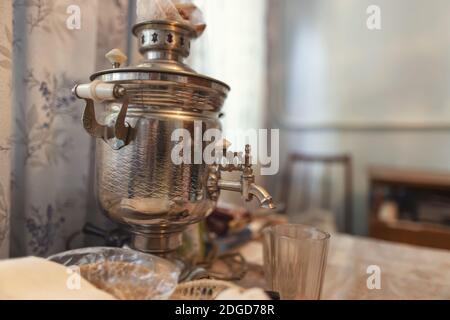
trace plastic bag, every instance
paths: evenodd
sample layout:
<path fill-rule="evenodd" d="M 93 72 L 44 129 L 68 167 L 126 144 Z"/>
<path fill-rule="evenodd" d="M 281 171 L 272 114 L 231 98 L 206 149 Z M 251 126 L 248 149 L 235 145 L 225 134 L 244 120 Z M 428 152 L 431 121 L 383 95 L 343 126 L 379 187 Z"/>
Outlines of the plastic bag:
<path fill-rule="evenodd" d="M 189 24 L 197 31 L 197 35 L 200 35 L 205 30 L 206 26 L 202 12 L 193 4 L 191 0 L 137 0 L 137 22 L 140 22 L 154 20 L 171 20 Z"/>
<path fill-rule="evenodd" d="M 181 22 L 184 20 L 179 13 L 173 2 L 170 0 L 137 0 L 137 22 L 152 20 L 173 20 Z"/>
<path fill-rule="evenodd" d="M 70 267 L 78 266 L 81 276 L 99 289 L 103 290 L 122 300 L 163 300 L 168 299 L 177 286 L 180 271 L 177 267 L 168 261 L 152 255 L 139 252 L 130 249 L 98 247 L 74 250 L 65 252 L 47 258 L 54 262 Z"/>

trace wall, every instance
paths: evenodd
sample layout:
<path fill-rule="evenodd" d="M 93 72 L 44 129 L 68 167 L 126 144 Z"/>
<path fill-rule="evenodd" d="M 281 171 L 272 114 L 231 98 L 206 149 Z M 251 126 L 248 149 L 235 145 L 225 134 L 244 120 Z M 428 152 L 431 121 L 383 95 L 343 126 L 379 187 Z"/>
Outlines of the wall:
<path fill-rule="evenodd" d="M 270 92 L 268 125 L 283 129 L 281 150 L 284 160 L 289 152 L 300 151 L 316 154 L 351 153 L 354 159 L 355 192 L 354 197 L 355 218 L 354 225 L 358 234 L 367 234 L 367 169 L 373 165 L 382 165 L 437 170 L 450 170 L 450 97 L 448 88 L 450 73 L 450 38 L 444 36 L 450 28 L 447 14 L 450 8 L 450 3 L 446 1 L 435 1 L 426 4 L 421 0 L 373 1 L 351 0 L 347 1 L 305 0 L 277 0 L 270 3 L 269 64 L 269 84 Z M 371 3 L 381 7 L 382 30 L 371 31 L 366 28 L 367 8 Z M 280 177 L 271 179 L 277 181 L 278 185 L 282 182 Z"/>

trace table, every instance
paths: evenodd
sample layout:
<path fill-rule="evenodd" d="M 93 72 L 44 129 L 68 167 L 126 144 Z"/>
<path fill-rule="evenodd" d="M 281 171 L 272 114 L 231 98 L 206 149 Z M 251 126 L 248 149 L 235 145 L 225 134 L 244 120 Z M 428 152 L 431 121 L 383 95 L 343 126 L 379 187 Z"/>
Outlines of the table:
<path fill-rule="evenodd" d="M 370 299 L 395 300 L 400 299 L 450 299 L 450 251 L 420 247 L 352 236 L 336 234 L 332 235 L 322 295 L 322 299 L 329 300 L 342 299 L 347 300 Z M 264 287 L 264 280 L 262 268 L 262 243 L 253 241 L 240 248 L 240 251 L 251 265 L 250 270 L 244 279 L 237 283 L 242 286 L 247 288 L 254 287 Z M 368 290 L 367 285 L 367 279 L 371 274 L 367 274 L 367 268 L 372 265 L 379 266 L 381 271 L 381 289 Z"/>

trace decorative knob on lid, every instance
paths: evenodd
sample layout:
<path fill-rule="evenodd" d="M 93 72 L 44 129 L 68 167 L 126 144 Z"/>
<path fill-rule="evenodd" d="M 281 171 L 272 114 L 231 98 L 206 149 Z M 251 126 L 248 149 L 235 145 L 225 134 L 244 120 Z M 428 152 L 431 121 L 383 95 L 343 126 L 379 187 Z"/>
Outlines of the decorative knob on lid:
<path fill-rule="evenodd" d="M 128 59 L 126 55 L 119 49 L 115 48 L 108 52 L 105 56 L 111 63 L 113 66 L 113 68 L 119 68 L 121 64 L 127 60 Z"/>

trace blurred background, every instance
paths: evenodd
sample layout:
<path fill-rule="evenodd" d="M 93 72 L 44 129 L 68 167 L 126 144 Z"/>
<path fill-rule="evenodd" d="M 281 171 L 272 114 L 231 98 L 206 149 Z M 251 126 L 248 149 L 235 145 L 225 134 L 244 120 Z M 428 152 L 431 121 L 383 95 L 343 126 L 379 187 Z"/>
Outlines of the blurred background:
<path fill-rule="evenodd" d="M 254 126 L 280 129 L 280 174 L 263 178 L 265 183 L 276 197 L 279 211 L 287 213 L 292 221 L 318 225 L 325 230 L 351 233 L 395 241 L 450 249 L 450 187 L 449 163 L 450 95 L 447 87 L 450 79 L 450 39 L 445 31 L 450 29 L 450 24 L 444 13 L 450 8 L 447 1 L 436 1 L 426 7 L 422 0 L 406 1 L 326 1 L 306 0 L 256 1 L 236 1 L 203 1 L 204 12 L 210 27 L 203 40 L 211 50 L 202 50 L 199 67 L 201 71 L 229 81 L 233 89 L 226 107 L 226 128 Z M 373 4 L 379 11 L 380 29 L 371 30 L 367 23 L 373 15 Z"/>
<path fill-rule="evenodd" d="M 436 0 L 431 3 L 423 0 L 349 0 L 343 1 L 309 0 L 194 0 L 203 11 L 208 28 L 202 38 L 195 42 L 189 62 L 195 70 L 226 82 L 233 88 L 225 106 L 224 129 L 274 128 L 280 130 L 280 170 L 277 175 L 258 178 L 275 196 L 279 212 L 287 214 L 292 221 L 313 224 L 332 232 L 342 232 L 413 244 L 450 249 L 450 72 L 449 1 Z M 3 127 L 10 129 L 12 138 L 6 140 L 2 156 L 12 156 L 14 166 L 2 169 L 4 198 L 8 200 L 8 184 L 12 186 L 12 201 L 4 200 L 4 223 L 0 218 L 0 248 L 14 256 L 29 254 L 46 255 L 64 250 L 67 239 L 88 221 L 100 226 L 109 225 L 98 211 L 93 190 L 93 143 L 79 124 L 82 105 L 71 97 L 70 89 L 75 82 L 86 81 L 92 72 L 110 67 L 103 54 L 116 47 L 128 53 L 132 65 L 138 58 L 135 41 L 130 32 L 134 22 L 135 0 L 45 0 L 39 1 L 13 0 L 10 11 L 0 12 L 13 20 L 0 39 L 6 43 L 0 53 L 0 67 L 4 76 L 11 75 L 14 92 L 2 83 L 2 88 L 12 97 L 12 108 L 2 111 L 2 119 L 12 110 L 12 121 Z M 66 9 L 71 3 L 81 7 L 82 25 L 80 30 L 69 30 L 65 27 Z M 380 29 L 370 30 L 366 24 L 372 13 L 367 11 L 372 4 L 379 8 Z M 223 205 L 243 206 L 240 198 L 226 195 Z M 233 149 L 244 148 L 235 142 Z"/>

